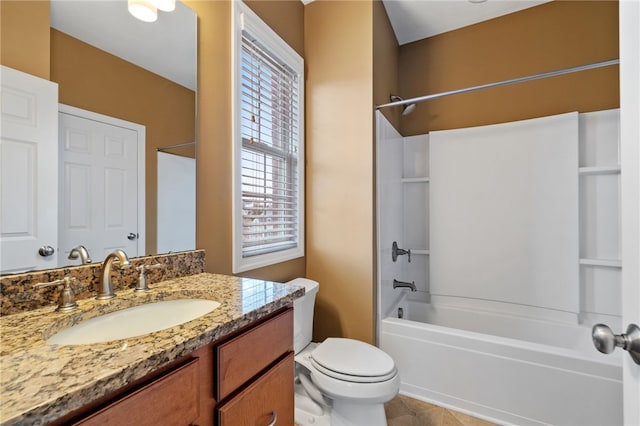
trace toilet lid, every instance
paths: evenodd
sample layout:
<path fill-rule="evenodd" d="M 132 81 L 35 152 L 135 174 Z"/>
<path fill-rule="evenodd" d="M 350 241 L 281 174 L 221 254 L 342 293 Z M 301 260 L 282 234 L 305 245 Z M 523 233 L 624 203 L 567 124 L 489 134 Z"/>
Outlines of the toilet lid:
<path fill-rule="evenodd" d="M 328 338 L 311 352 L 311 360 L 314 366 L 323 373 L 338 379 L 357 382 L 378 382 L 391 379 L 396 373 L 394 361 L 389 355 L 376 347 L 360 341 L 341 338 Z"/>

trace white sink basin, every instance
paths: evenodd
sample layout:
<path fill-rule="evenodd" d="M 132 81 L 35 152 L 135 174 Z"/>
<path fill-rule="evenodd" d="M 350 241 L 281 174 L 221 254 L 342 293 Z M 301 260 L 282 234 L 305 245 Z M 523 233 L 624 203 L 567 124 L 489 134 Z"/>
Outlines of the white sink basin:
<path fill-rule="evenodd" d="M 56 333 L 46 341 L 51 344 L 73 345 L 97 343 L 123 339 L 147 334 L 176 326 L 188 322 L 213 311 L 220 306 L 220 302 L 202 299 L 177 299 L 179 300 L 163 301 L 141 305 L 109 313 L 87 320 Z"/>

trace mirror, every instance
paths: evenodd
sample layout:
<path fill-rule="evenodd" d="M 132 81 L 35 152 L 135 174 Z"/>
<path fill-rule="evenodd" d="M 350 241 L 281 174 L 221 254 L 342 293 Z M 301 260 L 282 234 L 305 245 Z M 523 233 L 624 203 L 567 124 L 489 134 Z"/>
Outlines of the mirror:
<path fill-rule="evenodd" d="M 189 7 L 178 1 L 173 12 L 158 11 L 158 21 L 150 23 L 140 21 L 128 13 L 126 1 L 85 1 L 51 0 L 51 80 L 59 84 L 59 100 L 61 104 L 144 126 L 145 148 L 137 151 L 146 158 L 134 171 L 144 169 L 143 189 L 134 194 L 124 206 L 135 205 L 139 199 L 145 214 L 134 216 L 134 229 L 119 232 L 119 238 L 128 235 L 135 245 L 128 253 L 137 251 L 138 256 L 170 251 L 177 251 L 195 248 L 195 116 L 197 49 L 197 16 Z M 102 234 L 74 234 L 67 210 L 75 211 L 84 201 L 69 202 L 69 194 L 74 192 L 73 181 L 62 171 L 60 175 L 60 215 L 58 265 L 79 265 L 80 259 L 67 259 L 70 248 L 78 244 L 86 245 L 94 262 L 102 261 L 105 252 L 128 242 L 102 241 Z M 185 201 L 166 200 L 170 190 L 184 196 L 184 187 L 177 189 L 167 182 L 185 181 L 182 174 L 186 171 L 194 176 L 187 177 L 185 185 L 192 185 L 193 212 L 172 212 L 171 207 L 184 207 Z M 159 231 L 175 229 L 166 223 L 186 224 L 188 242 L 175 241 L 176 236 L 165 236 Z M 61 164 L 67 166 L 65 140 L 61 129 Z M 90 190 L 93 197 L 107 185 L 107 181 Z M 165 177 L 170 173 L 179 174 L 158 180 L 158 173 Z M 158 171 L 159 157 L 165 158 L 159 163 L 162 170 Z M 70 228 L 71 237 L 63 237 Z M 142 247 L 135 246 L 138 237 Z M 144 219 L 144 226 L 137 225 Z M 178 165 L 172 166 L 174 158 Z"/>

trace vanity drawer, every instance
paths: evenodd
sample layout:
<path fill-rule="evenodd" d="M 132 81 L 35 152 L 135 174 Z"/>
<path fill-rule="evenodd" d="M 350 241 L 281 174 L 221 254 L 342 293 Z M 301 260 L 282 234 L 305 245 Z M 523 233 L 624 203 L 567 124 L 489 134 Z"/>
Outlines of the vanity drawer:
<path fill-rule="evenodd" d="M 198 418 L 199 413 L 198 376 L 200 359 L 196 358 L 130 394 L 110 404 L 106 407 L 75 424 L 85 426 L 89 426 L 158 425 L 188 425 Z"/>
<path fill-rule="evenodd" d="M 270 425 L 294 425 L 294 354 L 291 353 L 249 386 L 218 409 L 217 414 L 219 426 Z"/>
<path fill-rule="evenodd" d="M 216 399 L 220 401 L 271 364 L 287 352 L 292 351 L 293 347 L 293 308 L 288 310 L 217 347 L 216 352 L 216 385 L 215 389 Z"/>

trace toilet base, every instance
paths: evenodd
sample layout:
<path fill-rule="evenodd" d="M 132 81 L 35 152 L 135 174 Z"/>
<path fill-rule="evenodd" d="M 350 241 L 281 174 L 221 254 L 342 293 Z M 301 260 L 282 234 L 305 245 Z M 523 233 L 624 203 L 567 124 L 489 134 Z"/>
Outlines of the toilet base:
<path fill-rule="evenodd" d="M 295 408 L 294 417 L 296 426 L 331 426 L 331 420 L 329 415 L 324 415 L 320 416 L 310 413 L 298 408 Z"/>
<path fill-rule="evenodd" d="M 300 383 L 295 383 L 295 408 L 294 417 L 296 425 L 301 426 L 330 426 L 331 422 L 330 415 L 331 411 L 330 407 L 319 404 L 312 399 L 304 389 Z"/>
<path fill-rule="evenodd" d="M 314 413 L 301 408 L 297 404 L 295 408 L 295 422 L 297 426 L 387 426 L 387 423 L 383 404 L 369 405 L 364 405 L 357 407 L 352 406 L 346 407 L 340 407 L 326 408 L 322 414 Z"/>
<path fill-rule="evenodd" d="M 360 426 L 364 425 L 371 426 L 387 426 L 386 417 L 383 404 L 361 404 L 353 403 L 347 400 L 334 400 L 331 412 L 331 426 Z"/>
<path fill-rule="evenodd" d="M 332 406 L 324 406 L 316 403 L 297 385 L 295 396 L 295 424 L 301 426 L 387 426 L 386 418 L 384 408 L 384 404 L 359 404 L 348 401 L 340 400 L 334 400 Z"/>

